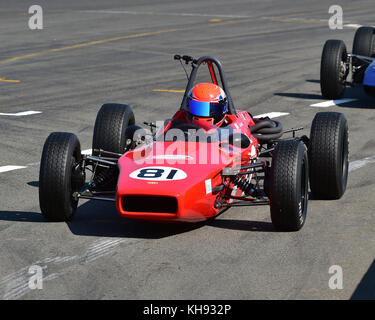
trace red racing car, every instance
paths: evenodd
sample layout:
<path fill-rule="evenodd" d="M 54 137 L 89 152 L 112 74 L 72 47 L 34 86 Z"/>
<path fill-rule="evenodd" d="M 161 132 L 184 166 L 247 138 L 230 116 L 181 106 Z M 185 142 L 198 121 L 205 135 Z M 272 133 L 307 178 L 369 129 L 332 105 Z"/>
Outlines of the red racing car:
<path fill-rule="evenodd" d="M 119 215 L 125 218 L 158 221 L 176 221 L 195 222 L 213 218 L 231 206 L 243 206 L 270 205 L 272 225 L 279 231 L 295 231 L 301 229 L 306 219 L 309 185 L 314 198 L 338 199 L 345 193 L 348 173 L 348 125 L 344 114 L 333 112 L 318 112 L 312 123 L 310 136 L 296 137 L 295 132 L 304 129 L 300 127 L 284 130 L 280 122 L 267 118 L 255 118 L 248 112 L 234 108 L 221 62 L 215 57 L 205 56 L 196 60 L 191 57 L 175 55 L 175 59 L 192 67 L 180 108 L 170 119 L 155 124 L 145 122 L 147 130 L 136 125 L 131 107 L 123 104 L 104 104 L 99 111 L 95 123 L 92 148 L 92 155 L 81 154 L 80 142 L 73 133 L 57 132 L 51 133 L 44 144 L 40 169 L 39 194 L 41 211 L 46 219 L 56 221 L 66 221 L 72 218 L 76 211 L 79 199 L 115 201 Z M 195 83 L 198 68 L 207 64 L 211 83 Z M 91 177 L 86 179 L 86 172 L 91 172 Z M 290 137 L 282 138 L 288 132 Z"/>

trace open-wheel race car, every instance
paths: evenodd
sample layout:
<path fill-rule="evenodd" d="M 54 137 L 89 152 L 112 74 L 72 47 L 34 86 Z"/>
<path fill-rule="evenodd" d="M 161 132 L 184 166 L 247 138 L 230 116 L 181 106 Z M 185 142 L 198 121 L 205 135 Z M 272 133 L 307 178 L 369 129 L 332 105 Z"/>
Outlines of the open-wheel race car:
<path fill-rule="evenodd" d="M 352 53 L 348 53 L 345 44 L 342 40 L 327 40 L 323 48 L 321 62 L 320 80 L 322 96 L 328 99 L 338 99 L 343 96 L 344 91 L 347 86 L 354 87 L 363 87 L 366 93 L 371 96 L 375 96 L 375 28 L 371 27 L 361 27 L 356 30 L 353 44 Z"/>
<path fill-rule="evenodd" d="M 221 62 L 215 57 L 205 56 L 196 60 L 191 57 L 175 55 L 175 59 L 183 61 L 192 68 L 180 108 L 171 119 L 160 122 L 158 126 L 154 123 L 144 122 L 146 129 L 136 126 L 132 109 L 126 104 L 104 104 L 99 111 L 95 123 L 91 154 L 81 154 L 80 143 L 75 134 L 60 132 L 51 133 L 44 144 L 40 169 L 39 194 L 41 211 L 47 220 L 66 221 L 72 218 L 76 210 L 79 199 L 115 201 L 118 213 L 121 217 L 140 220 L 197 222 L 213 218 L 230 207 L 245 206 L 270 205 L 272 225 L 279 231 L 297 231 L 304 225 L 307 211 L 309 184 L 315 198 L 338 199 L 345 193 L 348 173 L 348 125 L 344 114 L 333 112 L 318 112 L 313 120 L 309 139 L 306 135 L 297 138 L 295 132 L 304 129 L 300 127 L 284 130 L 281 123 L 267 117 L 259 118 L 253 117 L 248 111 L 236 110 L 233 104 Z M 218 85 L 219 101 L 209 102 L 196 100 L 198 94 L 207 94 L 207 89 Z M 210 82 L 194 86 L 198 69 L 201 65 L 208 65 Z M 212 110 L 223 113 L 219 121 L 209 121 Z M 86 178 L 86 172 L 91 172 L 91 178 Z M 197 111 L 201 117 L 198 121 L 195 116 Z M 290 134 L 285 138 L 281 138 L 285 134 Z"/>

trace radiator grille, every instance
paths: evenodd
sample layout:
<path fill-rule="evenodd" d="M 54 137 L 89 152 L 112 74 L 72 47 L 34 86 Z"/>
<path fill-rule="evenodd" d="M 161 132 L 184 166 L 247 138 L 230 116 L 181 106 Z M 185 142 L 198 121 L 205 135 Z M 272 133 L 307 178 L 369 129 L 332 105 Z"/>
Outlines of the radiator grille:
<path fill-rule="evenodd" d="M 177 213 L 177 199 L 173 197 L 149 196 L 123 196 L 122 201 L 123 210 L 129 212 L 140 212 L 163 213 L 169 213 L 173 214 Z"/>

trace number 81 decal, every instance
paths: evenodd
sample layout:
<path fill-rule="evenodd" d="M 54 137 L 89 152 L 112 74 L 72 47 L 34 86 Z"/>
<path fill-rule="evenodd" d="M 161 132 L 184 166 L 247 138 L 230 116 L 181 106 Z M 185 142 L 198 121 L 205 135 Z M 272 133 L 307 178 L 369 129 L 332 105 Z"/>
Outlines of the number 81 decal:
<path fill-rule="evenodd" d="M 180 180 L 184 179 L 188 176 L 187 175 L 183 170 L 171 167 L 167 167 L 162 166 L 158 167 L 145 167 L 135 170 L 128 176 L 135 179 L 149 180 L 166 181 Z"/>

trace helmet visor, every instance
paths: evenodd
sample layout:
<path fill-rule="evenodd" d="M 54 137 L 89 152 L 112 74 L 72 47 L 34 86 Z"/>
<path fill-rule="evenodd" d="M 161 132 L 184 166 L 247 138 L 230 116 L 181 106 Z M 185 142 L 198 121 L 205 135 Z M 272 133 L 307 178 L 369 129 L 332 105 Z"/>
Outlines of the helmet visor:
<path fill-rule="evenodd" d="M 213 117 L 213 118 L 218 115 L 221 115 L 225 113 L 227 109 L 227 100 L 225 99 L 221 101 L 217 102 L 210 102 L 198 101 L 190 99 L 188 101 L 188 110 L 191 114 L 195 116 L 206 117 Z"/>

